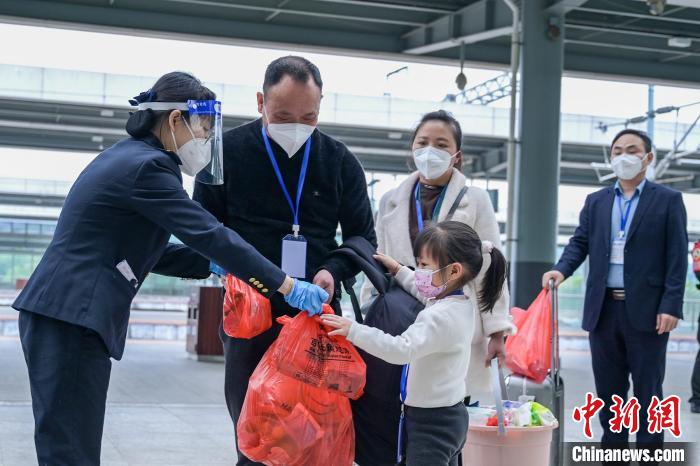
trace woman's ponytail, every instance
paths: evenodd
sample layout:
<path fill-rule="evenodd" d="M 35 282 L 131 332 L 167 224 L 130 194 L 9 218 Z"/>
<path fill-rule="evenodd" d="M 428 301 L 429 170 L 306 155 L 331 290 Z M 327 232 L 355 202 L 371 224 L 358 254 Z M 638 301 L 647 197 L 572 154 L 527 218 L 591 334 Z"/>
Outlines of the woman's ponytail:
<path fill-rule="evenodd" d="M 128 134 L 134 138 L 139 139 L 143 138 L 149 134 L 157 121 L 158 117 L 154 111 L 150 109 L 136 111 L 130 114 L 126 124 L 126 130 Z"/>
<path fill-rule="evenodd" d="M 507 265 L 505 258 L 498 248 L 495 248 L 489 241 L 484 241 L 481 246 L 485 253 L 489 253 L 491 257 L 491 263 L 482 280 L 481 287 L 479 294 L 480 312 L 489 312 L 495 307 L 496 303 L 501 296 L 505 280 Z"/>

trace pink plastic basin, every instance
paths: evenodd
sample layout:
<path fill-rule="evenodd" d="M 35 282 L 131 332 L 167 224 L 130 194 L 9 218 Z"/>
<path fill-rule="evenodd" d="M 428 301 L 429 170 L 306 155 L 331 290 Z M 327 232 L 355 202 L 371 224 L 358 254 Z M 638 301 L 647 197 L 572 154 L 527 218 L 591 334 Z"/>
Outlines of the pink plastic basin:
<path fill-rule="evenodd" d="M 496 426 L 469 426 L 466 444 L 463 451 L 464 465 L 470 466 L 548 466 L 550 459 L 550 448 L 553 430 L 559 426 L 526 427 L 506 427 L 506 435 L 499 437 Z"/>

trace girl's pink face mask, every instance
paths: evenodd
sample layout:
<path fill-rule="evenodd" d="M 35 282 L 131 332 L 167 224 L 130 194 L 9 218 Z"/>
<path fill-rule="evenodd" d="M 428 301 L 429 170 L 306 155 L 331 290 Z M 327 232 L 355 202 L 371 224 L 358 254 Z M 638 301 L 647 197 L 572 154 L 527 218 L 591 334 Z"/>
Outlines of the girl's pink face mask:
<path fill-rule="evenodd" d="M 441 294 L 447 288 L 447 282 L 446 282 L 439 286 L 433 285 L 432 280 L 433 274 L 434 274 L 442 270 L 447 267 L 436 270 L 424 269 L 415 269 L 415 284 L 418 291 L 421 295 L 427 298 L 434 298 Z"/>

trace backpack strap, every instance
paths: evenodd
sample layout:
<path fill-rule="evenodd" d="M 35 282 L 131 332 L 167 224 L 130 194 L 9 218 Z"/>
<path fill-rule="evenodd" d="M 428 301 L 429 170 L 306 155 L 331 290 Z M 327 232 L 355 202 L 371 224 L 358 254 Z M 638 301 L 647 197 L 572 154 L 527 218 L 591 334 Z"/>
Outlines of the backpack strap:
<path fill-rule="evenodd" d="M 356 321 L 359 323 L 363 323 L 363 318 L 361 312 L 359 301 L 353 287 L 356 282 L 356 278 L 354 276 L 341 281 L 342 286 L 350 297 Z M 365 260 L 353 250 L 343 245 L 342 244 L 339 248 L 331 252 L 329 256 L 337 256 L 344 257 L 356 263 L 364 271 L 366 267 Z"/>
<path fill-rule="evenodd" d="M 329 256 L 337 256 L 346 258 L 355 263 L 370 281 L 375 288 L 381 293 L 385 293 L 389 286 L 390 282 L 383 267 L 373 259 L 371 262 L 358 255 L 355 251 L 344 244 L 337 249 L 331 252 Z M 374 263 L 378 264 L 375 267 Z"/>
<path fill-rule="evenodd" d="M 361 309 L 358 298 L 353 287 L 357 280 L 353 277 L 342 281 L 343 287 L 350 297 L 356 321 L 361 324 L 365 321 L 361 313 Z"/>
<path fill-rule="evenodd" d="M 381 294 L 388 290 L 390 282 L 385 269 L 382 265 L 373 258 L 376 248 L 368 241 L 362 237 L 350 237 L 343 244 L 329 254 L 329 256 L 339 256 L 351 261 L 359 267 L 366 277 Z M 353 287 L 356 282 L 356 278 L 352 277 L 341 282 L 343 287 L 350 297 L 352 304 L 355 317 L 358 323 L 363 323 L 363 319 L 358 298 Z"/>
<path fill-rule="evenodd" d="M 469 187 L 465 185 L 461 188 L 446 217 L 445 216 L 445 221 L 447 221 L 451 220 L 457 209 L 462 199 L 467 192 Z"/>

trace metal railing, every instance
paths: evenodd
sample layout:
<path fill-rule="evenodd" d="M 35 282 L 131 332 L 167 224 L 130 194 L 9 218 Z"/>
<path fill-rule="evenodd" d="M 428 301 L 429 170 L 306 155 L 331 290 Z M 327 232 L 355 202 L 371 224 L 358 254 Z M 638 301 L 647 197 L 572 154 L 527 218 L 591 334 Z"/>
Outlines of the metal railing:
<path fill-rule="evenodd" d="M 365 96 L 325 93 L 321 105 L 322 120 L 331 123 L 372 126 L 404 129 L 413 127 L 424 113 L 442 108 L 453 113 L 468 134 L 507 137 L 509 121 L 509 109 L 447 102 L 410 100 L 383 96 Z M 153 85 L 156 78 L 80 71 L 0 64 L 0 95 L 18 98 L 40 99 L 99 104 L 127 106 L 129 98 Z M 614 123 L 620 119 L 586 115 L 562 114 L 560 129 L 562 142 L 608 145 L 611 135 L 598 130 L 599 123 Z M 258 116 L 255 94 L 259 89 L 253 86 L 217 83 L 206 83 L 223 103 L 224 113 L 248 116 Z M 655 144 L 662 149 L 670 149 L 676 136 L 684 132 L 689 125 L 657 122 L 655 128 Z M 700 131 L 695 131 L 686 140 L 680 150 L 696 149 L 700 143 Z"/>
<path fill-rule="evenodd" d="M 12 178 L 0 178 L 0 192 L 5 193 L 38 195 L 57 196 L 63 196 L 67 195 L 73 183 L 69 181 L 32 179 Z"/>

